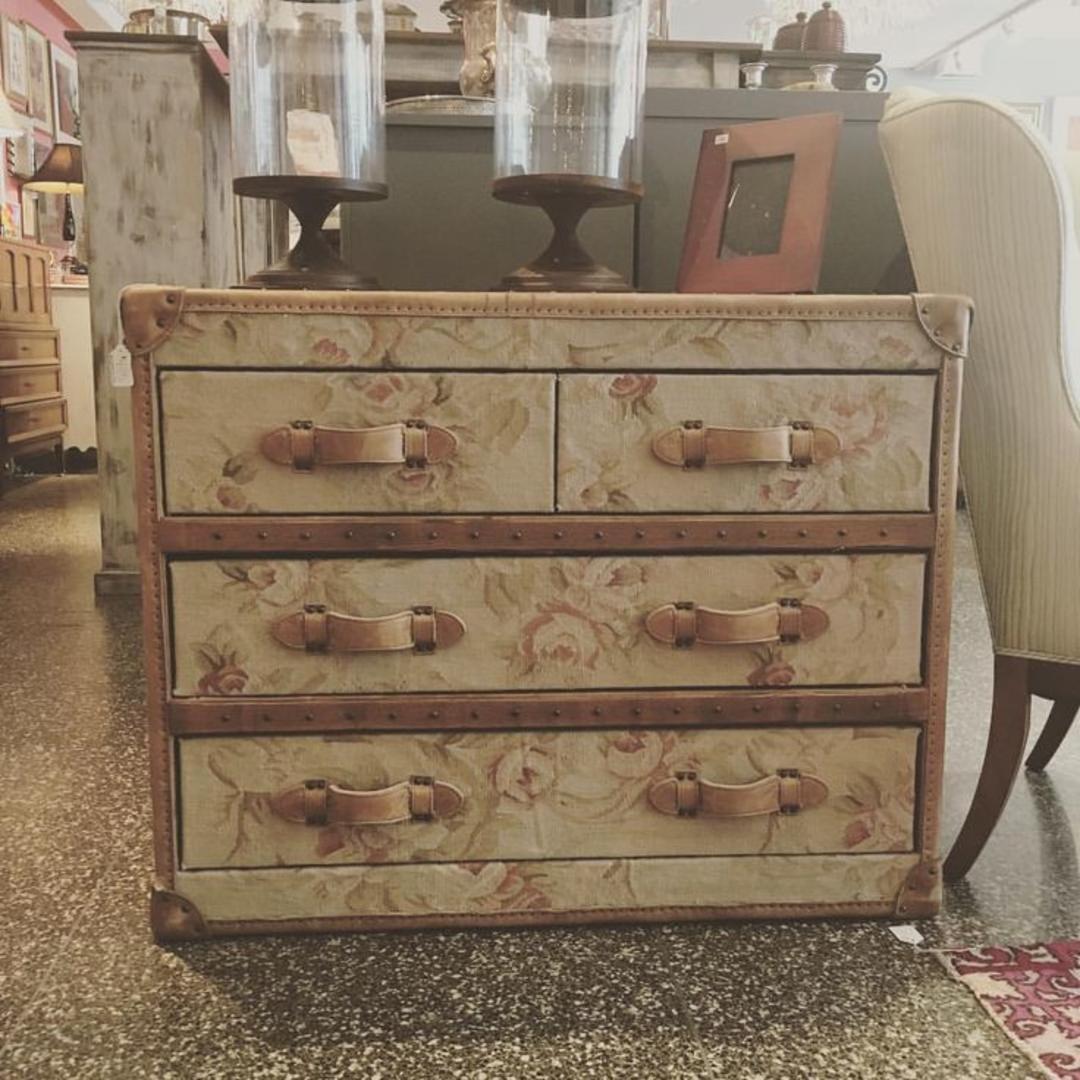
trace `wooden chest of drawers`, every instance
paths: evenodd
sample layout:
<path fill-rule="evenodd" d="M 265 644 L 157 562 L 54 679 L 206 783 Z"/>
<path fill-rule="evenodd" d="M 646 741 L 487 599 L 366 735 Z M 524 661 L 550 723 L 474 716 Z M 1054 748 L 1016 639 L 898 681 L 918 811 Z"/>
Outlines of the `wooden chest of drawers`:
<path fill-rule="evenodd" d="M 251 932 L 734 917 L 928 915 L 938 908 L 937 814 L 942 761 L 959 384 L 971 310 L 964 300 L 940 297 L 744 298 L 214 292 L 136 286 L 123 296 L 125 335 L 133 354 L 156 832 L 155 932 L 164 939 Z"/>

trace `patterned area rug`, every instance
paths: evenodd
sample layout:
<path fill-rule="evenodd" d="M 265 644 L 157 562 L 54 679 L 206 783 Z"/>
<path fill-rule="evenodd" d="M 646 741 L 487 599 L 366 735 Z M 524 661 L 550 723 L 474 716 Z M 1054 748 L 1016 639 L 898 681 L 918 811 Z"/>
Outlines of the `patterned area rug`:
<path fill-rule="evenodd" d="M 1080 1080 L 1080 941 L 1070 940 L 1019 948 L 1003 947 L 937 950 L 935 954 L 954 977 L 968 988 L 1010 1038 L 1041 1067 L 1046 1076 L 1061 1080 Z"/>

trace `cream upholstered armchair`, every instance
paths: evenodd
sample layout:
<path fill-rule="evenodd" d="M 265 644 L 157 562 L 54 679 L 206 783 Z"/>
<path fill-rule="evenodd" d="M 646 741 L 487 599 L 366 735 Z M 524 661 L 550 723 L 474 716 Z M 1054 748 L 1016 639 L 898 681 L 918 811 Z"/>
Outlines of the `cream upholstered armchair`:
<path fill-rule="evenodd" d="M 987 752 L 973 802 L 944 868 L 947 880 L 962 878 L 978 856 L 1008 799 L 1027 741 L 1031 694 L 1054 701 L 1049 720 L 1026 764 L 1039 771 L 1049 762 L 1080 708 L 1080 260 L 1071 193 L 1064 164 L 1055 160 L 1044 140 L 1015 112 L 986 100 L 902 92 L 890 102 L 880 133 L 920 291 L 967 294 L 975 300 L 975 324 L 965 377 L 960 459 L 995 649 L 994 696 Z"/>

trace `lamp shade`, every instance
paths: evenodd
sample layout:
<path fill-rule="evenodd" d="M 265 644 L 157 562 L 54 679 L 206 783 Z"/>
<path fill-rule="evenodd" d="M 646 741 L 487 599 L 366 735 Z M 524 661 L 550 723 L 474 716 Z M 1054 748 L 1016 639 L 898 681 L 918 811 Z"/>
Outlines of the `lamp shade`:
<path fill-rule="evenodd" d="M 14 138 L 20 136 L 25 129 L 17 114 L 5 94 L 0 93 L 0 138 Z"/>
<path fill-rule="evenodd" d="M 84 189 L 81 148 L 78 144 L 66 143 L 55 143 L 44 161 L 29 180 L 23 185 L 24 189 L 49 193 L 72 194 L 82 193 Z"/>

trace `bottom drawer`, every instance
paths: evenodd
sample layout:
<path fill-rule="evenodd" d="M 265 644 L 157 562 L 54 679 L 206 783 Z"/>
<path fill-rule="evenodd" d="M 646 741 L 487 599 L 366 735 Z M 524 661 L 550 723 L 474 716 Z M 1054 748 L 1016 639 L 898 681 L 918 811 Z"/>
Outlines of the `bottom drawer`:
<path fill-rule="evenodd" d="M 913 850 L 918 728 L 909 727 L 443 733 L 184 739 L 179 743 L 181 863 L 186 869 L 503 860 L 635 858 L 683 856 L 899 853 Z"/>
<path fill-rule="evenodd" d="M 886 854 L 637 859 L 451 863 L 397 866 L 202 871 L 176 874 L 176 903 L 154 927 L 161 938 L 256 932 L 405 929 L 425 926 L 504 925 L 723 918 L 928 916 L 940 908 L 940 876 L 914 894 L 907 888 L 921 861 L 918 854 Z"/>
<path fill-rule="evenodd" d="M 14 445 L 61 433 L 67 428 L 67 407 L 65 399 L 55 398 L 54 399 L 5 407 L 2 414 L 4 438 L 7 443 Z"/>

